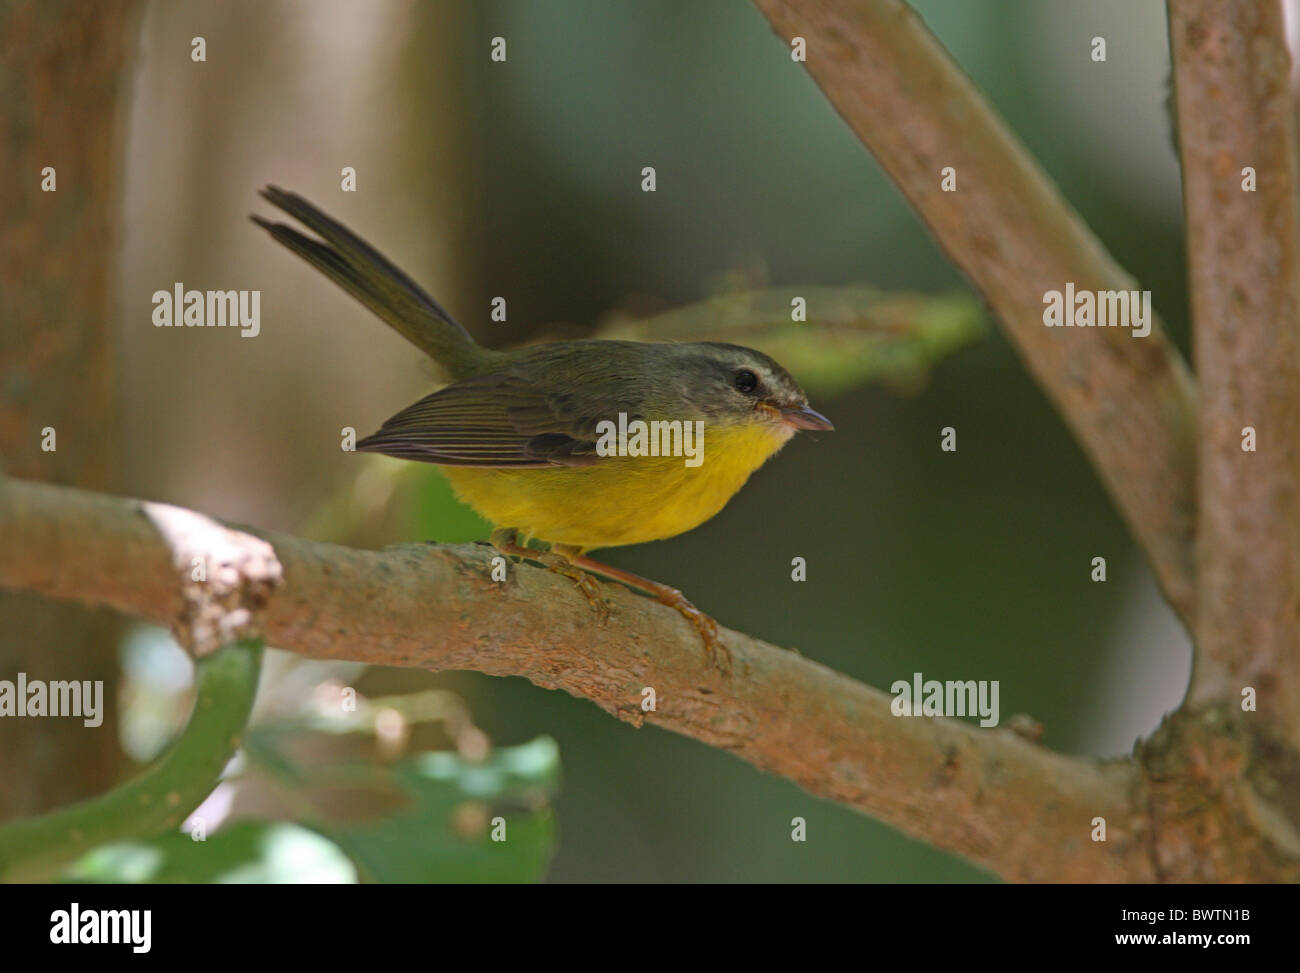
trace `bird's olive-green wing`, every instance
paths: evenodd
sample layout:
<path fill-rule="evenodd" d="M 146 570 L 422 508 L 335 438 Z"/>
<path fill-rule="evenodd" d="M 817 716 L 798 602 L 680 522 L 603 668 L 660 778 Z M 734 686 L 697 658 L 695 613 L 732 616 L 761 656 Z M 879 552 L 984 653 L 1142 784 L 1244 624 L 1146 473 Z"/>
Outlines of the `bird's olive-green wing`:
<path fill-rule="evenodd" d="M 500 372 L 461 381 L 429 395 L 393 416 L 375 433 L 358 442 L 357 449 L 408 459 L 445 465 L 499 467 L 585 466 L 601 460 L 596 452 L 597 424 L 603 419 L 617 422 L 618 411 L 631 412 L 629 420 L 637 418 L 640 410 L 627 401 L 613 403 L 587 388 L 565 391 L 550 389 L 515 372 Z"/>

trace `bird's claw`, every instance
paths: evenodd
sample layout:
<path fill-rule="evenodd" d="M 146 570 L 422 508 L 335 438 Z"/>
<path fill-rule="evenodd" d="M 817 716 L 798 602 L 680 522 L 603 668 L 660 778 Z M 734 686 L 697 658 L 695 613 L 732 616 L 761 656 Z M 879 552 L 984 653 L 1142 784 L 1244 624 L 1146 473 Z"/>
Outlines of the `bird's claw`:
<path fill-rule="evenodd" d="M 696 607 L 678 589 L 666 589 L 657 595 L 657 600 L 675 609 L 687 619 L 697 631 L 703 640 L 707 659 L 711 666 L 724 674 L 729 674 L 732 669 L 733 661 L 729 650 L 720 638 L 718 624 L 713 618 Z"/>
<path fill-rule="evenodd" d="M 535 552 L 533 556 L 550 570 L 572 580 L 586 598 L 589 604 L 596 612 L 601 623 L 608 619 L 610 611 L 604 597 L 601 583 L 588 572 L 573 564 L 561 554 Z"/>

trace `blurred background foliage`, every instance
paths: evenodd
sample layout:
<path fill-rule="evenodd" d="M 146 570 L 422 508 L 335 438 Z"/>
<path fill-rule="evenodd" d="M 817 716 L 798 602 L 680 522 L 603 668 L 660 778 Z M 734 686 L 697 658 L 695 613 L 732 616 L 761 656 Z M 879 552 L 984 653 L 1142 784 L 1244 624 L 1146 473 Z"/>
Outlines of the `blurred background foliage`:
<path fill-rule="evenodd" d="M 816 362 L 799 361 L 836 433 L 798 436 L 716 519 L 673 541 L 604 553 L 611 563 L 675 585 L 717 619 L 883 688 L 918 671 L 937 679 L 1000 679 L 1003 721 L 1023 711 L 1045 725 L 1044 744 L 1076 753 L 1122 754 L 1182 697 L 1190 650 L 1084 457 L 998 332 L 976 337 L 965 282 L 755 9 L 741 0 L 324 2 L 203 1 L 145 6 L 126 142 L 125 229 L 118 304 L 124 364 L 128 491 L 260 526 L 356 544 L 485 538 L 487 527 L 454 500 L 435 469 L 339 451 L 343 426 L 365 433 L 433 386 L 415 353 L 338 290 L 247 223 L 267 181 L 302 192 L 379 246 L 490 345 L 645 326 L 647 314 L 668 330 L 682 305 L 756 290 L 809 295 L 810 328 L 835 305 L 811 295 L 856 293 L 921 309 L 904 320 L 939 322 L 935 347 L 891 343 L 884 353 L 851 343 L 861 374 L 816 374 Z M 267 725 L 296 719 L 322 686 L 356 685 L 366 699 L 450 691 L 495 746 L 551 747 L 564 771 L 539 760 L 530 791 L 555 797 L 524 811 L 535 827 L 511 876 L 559 881 L 987 881 L 981 871 L 691 740 L 614 721 L 587 703 L 513 679 L 309 664 L 282 656 L 270 660 L 258 709 Z M 1163 6 L 1112 0 L 921 0 L 913 5 L 1120 261 L 1137 277 L 1185 350 L 1187 318 L 1178 173 L 1164 108 L 1168 70 Z M 430 855 L 456 823 L 463 780 L 427 777 L 429 753 L 455 746 L 441 721 L 415 721 L 392 753 L 370 737 L 296 725 L 290 767 L 372 766 L 405 793 L 384 837 L 313 823 L 286 802 L 284 780 L 250 772 L 207 813 L 231 849 L 228 869 L 186 864 L 184 848 L 116 849 L 84 867 L 204 880 L 255 876 L 273 848 L 317 877 L 356 878 L 338 847 L 369 877 L 465 877 L 475 864 L 450 853 L 426 871 L 387 872 L 394 839 Z M 143 759 L 186 714 L 183 671 L 158 658 L 158 638 L 137 632 L 125 647 L 131 752 Z M 262 335 L 153 329 L 149 295 L 177 281 L 189 287 L 261 289 Z M 312 802 L 330 820 L 374 814 L 373 799 L 353 792 Z M 339 192 L 341 167 L 357 167 L 358 192 Z M 485 806 L 520 799 L 507 777 Z M 190 62 L 190 38 L 207 38 L 208 62 Z M 940 429 L 957 428 L 958 452 L 939 451 Z M 1092 557 L 1107 558 L 1108 581 L 1089 580 Z M 1089 60 L 1093 36 L 1107 38 L 1107 62 Z M 488 59 L 492 37 L 507 39 L 507 62 Z M 489 319 L 494 296 L 508 299 L 508 322 Z M 469 762 L 509 759 L 514 750 L 486 748 Z M 807 558 L 808 581 L 791 581 L 792 557 Z M 790 841 L 794 816 L 808 820 L 808 841 Z M 657 168 L 657 192 L 640 191 L 645 165 Z M 260 822 L 291 818 L 311 831 Z"/>

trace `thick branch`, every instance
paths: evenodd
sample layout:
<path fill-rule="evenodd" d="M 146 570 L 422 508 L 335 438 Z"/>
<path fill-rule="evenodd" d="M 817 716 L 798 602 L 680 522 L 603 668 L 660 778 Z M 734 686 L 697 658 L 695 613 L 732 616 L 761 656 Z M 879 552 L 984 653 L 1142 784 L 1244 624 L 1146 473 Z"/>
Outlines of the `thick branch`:
<path fill-rule="evenodd" d="M 1116 264 L 912 10 L 900 0 L 754 0 L 782 37 L 807 39 L 807 69 L 835 107 L 913 205 L 948 254 L 982 292 L 1037 381 L 1052 400 L 1085 449 L 1131 529 L 1147 553 L 1165 596 L 1190 626 L 1194 601 L 1192 561 L 1194 514 L 1195 391 L 1187 368 L 1157 322 L 1147 338 L 1133 338 L 1126 328 L 1049 329 L 1043 325 L 1044 294 L 1073 282 L 1077 290 L 1132 290 L 1136 283 Z M 941 169 L 956 169 L 957 192 L 941 191 Z"/>
<path fill-rule="evenodd" d="M 102 490 L 117 489 L 122 480 L 118 330 L 112 312 L 112 283 L 119 253 L 116 242 L 120 140 L 130 93 L 129 76 L 137 3 L 125 0 L 80 5 L 21 0 L 0 3 L 0 467 L 8 474 Z M 53 720 L 7 721 L 0 756 L 0 817 L 30 813 L 109 789 L 129 768 L 113 713 L 99 732 L 89 734 L 73 722 Z M 116 695 L 119 673 L 116 622 L 109 617 L 20 597 L 0 596 L 0 672 L 26 672 L 32 679 L 59 679 L 67 674 L 60 651 L 76 646 L 79 677 L 103 681 L 108 694 Z M 52 767 L 49 753 L 77 752 L 83 761 L 77 774 Z"/>
<path fill-rule="evenodd" d="M 1199 480 L 1197 661 L 1192 699 L 1239 704 L 1245 685 L 1259 690 L 1259 719 L 1272 735 L 1300 751 L 1300 384 L 1300 213 L 1297 208 L 1295 117 L 1281 3 L 1252 0 L 1180 0 L 1169 6 L 1185 193 L 1196 360 L 1203 394 Z M 1256 452 L 1243 449 L 1248 426 L 1255 430 Z M 1257 187 L 1249 192 L 1245 166 L 1254 170 Z"/>
<path fill-rule="evenodd" d="M 698 634 L 678 613 L 612 584 L 605 589 L 610 615 L 602 624 L 571 581 L 541 568 L 511 564 L 506 582 L 491 581 L 493 549 L 481 546 L 407 545 L 375 553 L 265 534 L 283 568 L 284 587 L 268 589 L 259 621 L 269 643 L 312 657 L 523 676 L 537 684 L 589 699 L 626 722 L 653 723 L 719 748 L 796 782 L 813 794 L 843 802 L 942 848 L 960 853 L 1010 879 L 1034 881 L 1127 881 L 1151 879 L 1147 836 L 1135 816 L 1132 768 L 1055 755 L 1007 730 L 983 730 L 953 720 L 893 717 L 888 696 L 788 651 L 724 629 L 735 667 L 729 677 L 706 667 Z M 140 503 L 45 485 L 0 480 L 0 586 L 103 605 L 166 624 L 189 616 L 169 548 Z M 1109 823 L 1106 843 L 1091 842 L 1092 819 L 1101 816 Z M 644 714 L 642 688 L 655 689 L 657 709 Z"/>

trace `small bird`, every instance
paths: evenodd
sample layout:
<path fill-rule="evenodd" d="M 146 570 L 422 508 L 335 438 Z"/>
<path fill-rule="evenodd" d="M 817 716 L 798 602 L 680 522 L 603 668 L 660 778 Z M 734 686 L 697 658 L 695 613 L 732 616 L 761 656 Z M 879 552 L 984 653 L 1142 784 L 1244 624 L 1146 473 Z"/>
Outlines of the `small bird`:
<path fill-rule="evenodd" d="M 590 550 L 664 539 L 692 529 L 718 513 L 754 472 L 799 430 L 832 430 L 831 422 L 810 407 L 800 387 L 778 362 L 755 350 L 722 342 L 656 343 L 608 340 L 567 340 L 504 351 L 482 348 L 437 302 L 370 245 L 297 194 L 269 186 L 260 195 L 318 235 L 316 240 L 285 224 L 252 216 L 271 236 L 320 270 L 445 369 L 453 381 L 393 416 L 355 448 L 439 465 L 460 498 L 495 526 L 490 542 L 503 554 L 535 560 L 576 581 L 598 611 L 605 608 L 591 571 L 645 592 L 682 613 L 699 630 L 712 663 L 725 670 L 731 662 L 713 619 L 693 606 L 679 590 L 588 558 Z M 527 548 L 529 539 L 548 543 L 549 553 Z"/>

